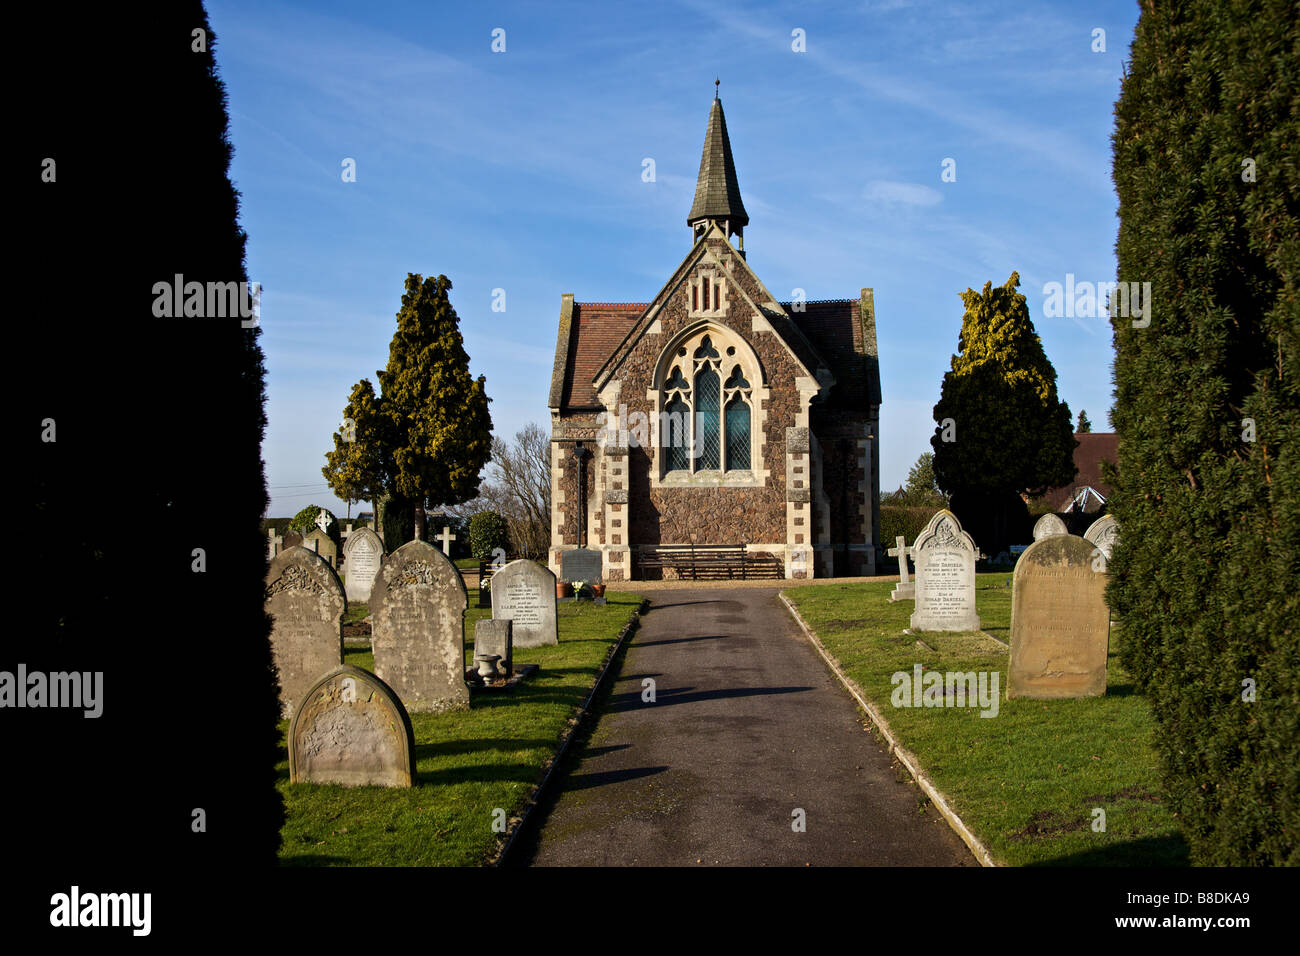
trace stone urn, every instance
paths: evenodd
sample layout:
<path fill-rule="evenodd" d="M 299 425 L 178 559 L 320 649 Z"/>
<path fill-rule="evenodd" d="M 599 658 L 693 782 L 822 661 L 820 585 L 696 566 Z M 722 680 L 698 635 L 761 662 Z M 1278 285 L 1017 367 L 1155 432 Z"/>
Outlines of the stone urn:
<path fill-rule="evenodd" d="M 561 581 L 557 581 L 556 586 L 556 594 L 557 598 L 567 598 L 573 596 L 573 585 L 569 582 Z"/>
<path fill-rule="evenodd" d="M 597 584 L 593 584 L 589 585 L 593 596 L 596 599 L 603 598 L 605 593 L 605 584 L 601 583 Z"/>
<path fill-rule="evenodd" d="M 501 655 L 491 654 L 482 654 L 475 657 L 478 667 L 478 674 L 485 684 L 489 682 L 496 677 L 498 672 L 497 665 L 501 658 Z"/>

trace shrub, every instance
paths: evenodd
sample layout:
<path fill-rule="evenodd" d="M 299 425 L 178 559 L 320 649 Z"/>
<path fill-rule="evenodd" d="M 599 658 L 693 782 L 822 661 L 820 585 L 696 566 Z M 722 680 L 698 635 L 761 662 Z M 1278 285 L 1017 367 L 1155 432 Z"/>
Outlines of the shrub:
<path fill-rule="evenodd" d="M 505 550 L 508 542 L 508 527 L 505 518 L 493 511 L 482 511 L 473 515 L 469 522 L 469 543 L 472 556 L 480 561 L 490 561 L 496 548 Z"/>

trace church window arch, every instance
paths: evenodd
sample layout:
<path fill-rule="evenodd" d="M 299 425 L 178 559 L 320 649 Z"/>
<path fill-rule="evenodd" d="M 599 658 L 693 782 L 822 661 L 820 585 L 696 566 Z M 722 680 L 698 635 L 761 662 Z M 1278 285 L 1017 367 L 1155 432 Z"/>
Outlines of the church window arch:
<path fill-rule="evenodd" d="M 660 480 L 667 483 L 758 483 L 757 450 L 752 439 L 754 422 L 759 419 L 755 384 L 761 386 L 761 372 L 751 348 L 735 340 L 729 330 L 708 326 L 667 348 L 661 361 L 659 396 L 661 413 L 657 433 Z"/>

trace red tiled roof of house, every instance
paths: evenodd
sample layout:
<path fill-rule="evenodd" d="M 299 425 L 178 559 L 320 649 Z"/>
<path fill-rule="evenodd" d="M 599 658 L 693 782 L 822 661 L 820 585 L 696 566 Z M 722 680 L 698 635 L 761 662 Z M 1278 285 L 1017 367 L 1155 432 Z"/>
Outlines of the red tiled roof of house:
<path fill-rule="evenodd" d="M 1112 465 L 1117 464 L 1118 434 L 1113 433 L 1075 433 L 1074 437 L 1079 442 L 1074 451 L 1074 463 L 1078 471 L 1071 485 L 1048 489 L 1045 495 L 1054 511 L 1062 511 L 1071 501 L 1077 493 L 1085 487 L 1091 487 L 1108 499 L 1112 493 L 1112 487 L 1102 479 L 1101 463 L 1108 460 Z"/>
<path fill-rule="evenodd" d="M 596 374 L 632 328 L 636 321 L 648 307 L 650 303 L 597 303 L 575 302 L 562 399 L 564 408 L 595 408 L 601 406 L 591 382 Z"/>

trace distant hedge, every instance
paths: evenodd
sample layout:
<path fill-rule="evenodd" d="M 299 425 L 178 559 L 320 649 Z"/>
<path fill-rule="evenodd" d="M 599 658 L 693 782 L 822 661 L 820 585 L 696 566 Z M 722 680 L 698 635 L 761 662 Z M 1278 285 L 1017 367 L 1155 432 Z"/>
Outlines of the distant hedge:
<path fill-rule="evenodd" d="M 920 506 L 880 505 L 881 546 L 887 550 L 896 546 L 896 539 L 900 534 L 904 537 L 908 546 L 912 545 L 930 519 L 940 509 L 933 506 Z"/>

